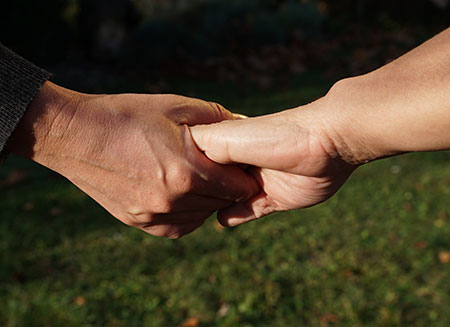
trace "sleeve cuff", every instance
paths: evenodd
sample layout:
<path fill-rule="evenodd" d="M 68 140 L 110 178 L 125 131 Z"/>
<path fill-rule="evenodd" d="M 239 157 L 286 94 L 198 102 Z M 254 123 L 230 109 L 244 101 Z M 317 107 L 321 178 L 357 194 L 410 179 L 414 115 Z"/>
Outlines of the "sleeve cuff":
<path fill-rule="evenodd" d="M 48 72 L 34 65 L 5 47 L 0 42 L 0 163 L 7 155 L 5 149 L 8 140 L 19 123 L 30 103 L 44 84 L 51 76 Z"/>

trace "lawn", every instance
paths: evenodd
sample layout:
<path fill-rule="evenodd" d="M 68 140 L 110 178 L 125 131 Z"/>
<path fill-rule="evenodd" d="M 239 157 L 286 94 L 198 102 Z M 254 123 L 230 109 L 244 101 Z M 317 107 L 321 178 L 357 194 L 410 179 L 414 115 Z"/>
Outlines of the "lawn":
<path fill-rule="evenodd" d="M 158 239 L 124 225 L 107 214 L 103 209 L 63 178 L 38 165 L 12 156 L 0 168 L 0 325 L 5 327 L 22 326 L 65 326 L 246 327 L 283 326 L 326 327 L 330 326 L 373 327 L 417 326 L 450 327 L 450 152 L 412 154 L 383 160 L 361 167 L 332 199 L 314 208 L 277 214 L 237 228 L 221 229 L 212 217 L 203 228 L 180 240 Z M 233 87 L 206 83 L 183 83 L 178 86 L 179 92 L 221 102 L 233 110 L 252 115 L 267 113 L 305 103 L 324 94 L 331 83 L 313 77 L 293 82 L 291 87 L 275 92 L 248 91 L 245 96 Z"/>

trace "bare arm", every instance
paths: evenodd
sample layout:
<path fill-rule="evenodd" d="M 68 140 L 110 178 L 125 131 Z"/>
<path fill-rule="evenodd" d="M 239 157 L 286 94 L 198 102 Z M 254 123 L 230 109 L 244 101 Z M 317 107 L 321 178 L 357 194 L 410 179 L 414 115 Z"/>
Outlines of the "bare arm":
<path fill-rule="evenodd" d="M 450 148 L 450 28 L 427 42 L 391 63 L 369 74 L 341 81 L 334 86 L 328 96 L 330 117 L 335 119 L 328 122 L 338 148 L 342 148 L 342 153 L 345 159 L 359 163 L 386 156 L 403 152 L 441 150 Z"/>
<path fill-rule="evenodd" d="M 276 114 L 237 121 L 230 121 L 191 128 L 194 140 L 210 159 L 220 163 L 243 163 L 257 166 L 251 171 L 259 181 L 263 191 L 245 203 L 237 204 L 220 212 L 220 220 L 225 225 L 235 225 L 258 218 L 276 211 L 302 208 L 318 204 L 333 195 L 359 165 L 380 158 L 410 151 L 428 151 L 450 149 L 450 28 L 429 41 L 395 61 L 369 74 L 343 80 L 335 84 L 326 96 L 308 105 Z"/>

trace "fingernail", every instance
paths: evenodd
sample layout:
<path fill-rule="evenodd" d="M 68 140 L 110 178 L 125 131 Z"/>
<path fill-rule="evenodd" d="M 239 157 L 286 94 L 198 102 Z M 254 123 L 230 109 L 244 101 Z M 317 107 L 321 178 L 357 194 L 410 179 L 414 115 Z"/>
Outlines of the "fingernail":
<path fill-rule="evenodd" d="M 239 114 L 233 113 L 233 115 L 236 120 L 240 120 L 249 118 L 248 116 L 241 114 Z"/>

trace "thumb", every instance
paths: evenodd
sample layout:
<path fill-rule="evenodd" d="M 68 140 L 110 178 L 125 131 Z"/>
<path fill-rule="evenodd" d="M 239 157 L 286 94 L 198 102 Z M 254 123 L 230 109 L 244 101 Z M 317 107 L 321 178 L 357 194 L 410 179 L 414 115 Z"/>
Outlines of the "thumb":
<path fill-rule="evenodd" d="M 246 163 L 246 158 L 241 154 L 248 145 L 257 142 L 247 135 L 245 125 L 247 124 L 241 124 L 245 120 L 223 121 L 223 122 L 206 125 L 199 125 L 190 127 L 192 138 L 200 150 L 203 151 L 208 158 L 217 163 L 223 164 Z"/>
<path fill-rule="evenodd" d="M 199 149 L 205 153 L 208 158 L 218 163 L 225 164 L 241 163 L 261 167 L 281 170 L 290 169 L 298 160 L 295 149 L 297 148 L 297 138 L 293 136 L 299 133 L 290 129 L 290 125 L 285 119 L 279 115 L 269 115 L 239 120 L 225 121 L 209 125 L 200 125 L 191 127 L 191 133 L 193 138 Z"/>

